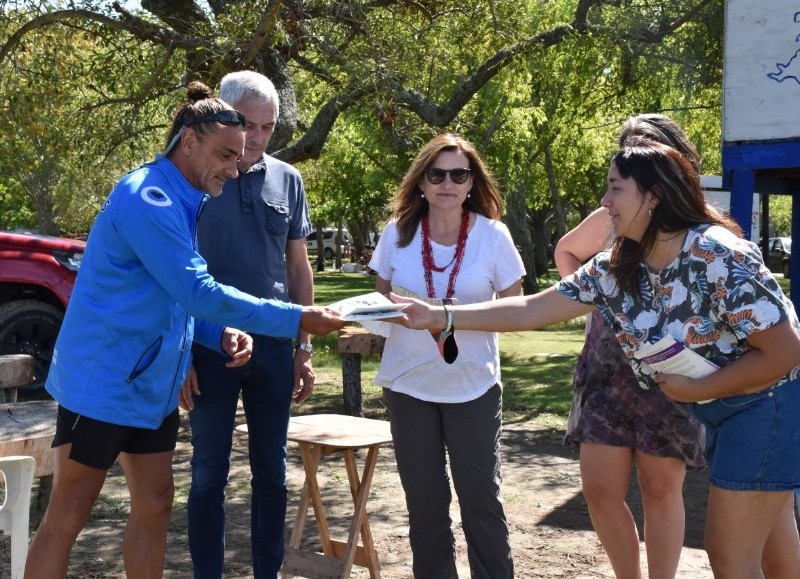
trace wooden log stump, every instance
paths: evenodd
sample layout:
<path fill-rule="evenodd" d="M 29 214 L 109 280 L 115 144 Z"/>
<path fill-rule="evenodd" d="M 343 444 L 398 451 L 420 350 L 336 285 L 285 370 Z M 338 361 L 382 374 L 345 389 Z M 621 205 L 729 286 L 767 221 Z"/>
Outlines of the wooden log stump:
<path fill-rule="evenodd" d="M 17 402 L 17 391 L 18 387 L 27 385 L 33 383 L 33 359 L 30 355 L 24 354 L 8 354 L 4 355 L 0 355 L 0 403 L 11 402 Z"/>
<path fill-rule="evenodd" d="M 361 327 L 351 327 L 342 328 L 338 334 L 338 350 L 342 355 L 343 397 L 345 413 L 349 415 L 363 417 L 361 378 L 361 363 L 363 354 L 381 354 L 386 340 L 381 336 L 373 334 Z"/>
<path fill-rule="evenodd" d="M 33 528 L 37 528 L 49 500 L 55 463 L 55 453 L 51 446 L 55 431 L 57 411 L 57 403 L 53 400 L 37 401 L 0 404 L 0 456 L 11 456 L 15 455 L 32 456 L 36 462 L 35 476 L 39 479 L 31 504 L 31 521 Z"/>

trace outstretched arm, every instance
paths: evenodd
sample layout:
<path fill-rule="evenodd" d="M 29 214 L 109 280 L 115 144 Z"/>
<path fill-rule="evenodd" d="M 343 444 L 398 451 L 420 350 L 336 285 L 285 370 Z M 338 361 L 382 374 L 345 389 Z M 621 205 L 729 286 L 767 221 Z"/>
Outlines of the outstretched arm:
<path fill-rule="evenodd" d="M 551 324 L 568 320 L 591 312 L 595 307 L 571 300 L 552 288 L 551 288 L 535 295 L 507 297 L 493 301 L 451 307 L 454 315 L 453 326 L 458 330 L 471 330 L 500 332 L 534 330 Z M 443 307 L 429 305 L 419 301 L 391 294 L 391 299 L 398 303 L 410 303 L 403 311 L 404 316 L 385 320 L 395 323 L 399 323 L 411 329 L 439 330 L 446 327 L 446 315 Z"/>

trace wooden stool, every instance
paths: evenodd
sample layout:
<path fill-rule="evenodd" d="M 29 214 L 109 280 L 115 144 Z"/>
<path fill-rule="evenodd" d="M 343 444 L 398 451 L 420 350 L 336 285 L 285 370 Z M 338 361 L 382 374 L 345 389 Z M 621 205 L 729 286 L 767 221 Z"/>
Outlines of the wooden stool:
<path fill-rule="evenodd" d="M 371 579 L 380 578 L 380 568 L 373 542 L 367 514 L 367 501 L 380 446 L 392 441 L 388 422 L 344 415 L 321 414 L 294 417 L 290 421 L 288 439 L 298 443 L 306 477 L 293 531 L 282 569 L 284 577 L 294 575 L 317 579 L 328 578 L 349 578 L 354 564 L 369 569 Z M 342 451 L 348 476 L 354 507 L 354 513 L 346 543 L 331 539 L 317 479 L 317 474 L 322 455 Z M 304 551 L 300 548 L 310 503 L 313 509 L 324 553 Z M 362 448 L 369 449 L 361 477 L 359 478 L 354 451 Z M 360 534 L 363 546 L 358 545 Z"/>

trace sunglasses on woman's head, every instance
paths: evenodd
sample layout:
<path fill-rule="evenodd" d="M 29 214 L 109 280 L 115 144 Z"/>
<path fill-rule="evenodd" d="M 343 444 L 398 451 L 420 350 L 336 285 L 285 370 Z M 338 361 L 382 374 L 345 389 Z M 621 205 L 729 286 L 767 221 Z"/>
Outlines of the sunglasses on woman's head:
<path fill-rule="evenodd" d="M 468 180 L 472 172 L 470 168 L 458 168 L 447 170 L 439 168 L 430 168 L 425 171 L 426 178 L 430 184 L 439 184 L 444 182 L 446 176 L 449 175 L 451 181 L 455 184 L 463 184 Z"/>

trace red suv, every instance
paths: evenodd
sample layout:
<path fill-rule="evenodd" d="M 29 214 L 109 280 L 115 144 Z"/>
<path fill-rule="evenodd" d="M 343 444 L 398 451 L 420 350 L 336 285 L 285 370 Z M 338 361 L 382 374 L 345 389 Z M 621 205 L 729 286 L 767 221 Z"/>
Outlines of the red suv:
<path fill-rule="evenodd" d="M 22 389 L 23 394 L 33 397 L 41 397 L 44 393 L 44 385 L 57 336 L 85 249 L 85 241 L 23 233 L 0 232 L 0 354 L 19 353 L 29 354 L 33 357 L 35 382 L 29 387 Z"/>

